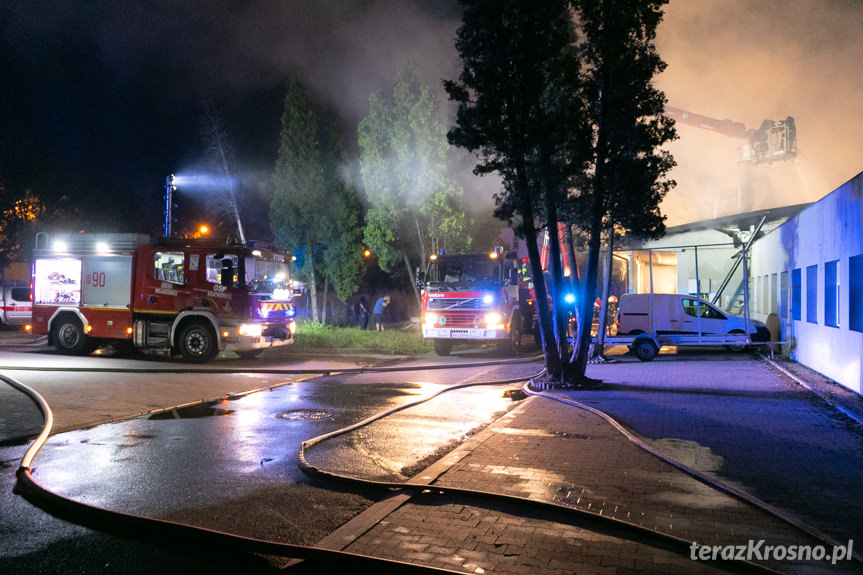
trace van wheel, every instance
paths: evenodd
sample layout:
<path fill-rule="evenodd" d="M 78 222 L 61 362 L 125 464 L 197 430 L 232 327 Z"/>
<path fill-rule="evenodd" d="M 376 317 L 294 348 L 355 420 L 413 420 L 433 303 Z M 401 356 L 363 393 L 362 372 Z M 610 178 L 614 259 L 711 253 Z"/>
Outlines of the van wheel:
<path fill-rule="evenodd" d="M 450 354 L 453 345 L 451 340 L 441 339 L 434 339 L 434 348 L 437 355 L 442 356 L 447 356 Z"/>
<path fill-rule="evenodd" d="M 195 321 L 188 324 L 182 329 L 178 341 L 178 347 L 183 357 L 187 361 L 197 363 L 205 362 L 218 354 L 218 347 L 216 336 L 211 327 L 204 323 L 199 321 Z"/>
<path fill-rule="evenodd" d="M 86 333 L 80 321 L 75 317 L 67 315 L 58 319 L 52 329 L 52 339 L 55 346 L 59 352 L 68 355 L 82 355 L 88 353 L 94 349 L 90 336 Z"/>
<path fill-rule="evenodd" d="M 743 352 L 747 350 L 747 345 L 743 344 L 735 344 L 733 345 L 727 345 L 726 348 L 732 352 L 739 353 Z M 730 332 L 729 331 L 729 335 L 745 335 L 742 330 L 734 330 Z"/>
<path fill-rule="evenodd" d="M 631 348 L 638 359 L 642 361 L 650 361 L 658 355 L 659 350 L 656 344 L 652 339 L 644 338 L 637 338 Z"/>

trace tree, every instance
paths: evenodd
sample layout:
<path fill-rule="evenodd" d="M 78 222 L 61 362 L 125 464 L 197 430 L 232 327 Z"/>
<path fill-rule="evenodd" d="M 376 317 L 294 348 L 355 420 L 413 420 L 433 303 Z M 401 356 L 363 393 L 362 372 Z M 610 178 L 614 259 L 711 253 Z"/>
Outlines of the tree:
<path fill-rule="evenodd" d="M 664 226 L 658 203 L 674 183 L 663 180 L 674 160 L 657 148 L 674 137 L 673 123 L 662 115 L 665 96 L 651 85 L 653 77 L 665 66 L 652 47 L 664 0 L 552 0 L 540 4 L 522 0 L 463 0 L 464 14 L 456 45 L 465 64 L 458 82 L 445 82 L 446 89 L 459 106 L 457 125 L 448 133 L 452 142 L 479 153 L 478 174 L 500 172 L 505 190 L 496 197 L 496 217 L 513 222 L 517 231 L 526 237 L 537 294 L 547 293 L 535 240 L 542 229 L 548 230 L 552 310 L 538 306 L 547 372 L 552 381 L 568 384 L 590 383 L 585 374 L 602 231 L 619 227 L 646 238 L 663 234 Z M 567 352 L 565 328 L 566 320 L 558 295 L 564 285 L 559 228 L 564 230 L 567 243 L 572 244 L 570 225 L 587 237 L 588 263 L 585 275 L 578 282 L 581 293 L 577 339 L 570 356 Z"/>
<path fill-rule="evenodd" d="M 307 88 L 298 82 L 292 82 L 287 94 L 281 122 L 280 148 L 273 179 L 274 185 L 274 195 L 270 208 L 271 227 L 277 240 L 292 247 L 298 254 L 297 266 L 301 275 L 308 283 L 312 306 L 312 317 L 316 322 L 320 318 L 317 304 L 316 253 L 320 251 L 318 244 L 332 235 L 324 211 L 329 207 L 326 200 L 323 167 L 321 161 L 317 122 Z"/>
<path fill-rule="evenodd" d="M 7 192 L 4 185 L 0 182 L 0 278 L 2 278 L 2 271 L 12 263 L 29 261 L 35 242 L 37 228 L 45 218 L 46 209 L 44 204 L 30 188 L 26 190 L 23 198 L 15 198 Z"/>
<path fill-rule="evenodd" d="M 205 150 L 206 157 L 210 168 L 219 178 L 222 183 L 224 202 L 215 202 L 220 211 L 225 212 L 235 223 L 240 241 L 245 243 L 245 238 L 236 197 L 233 150 L 222 120 L 214 103 L 207 99 L 203 104 L 203 112 L 200 123 L 200 131 Z"/>
<path fill-rule="evenodd" d="M 463 0 L 463 23 L 459 30 L 456 45 L 464 66 L 458 81 L 446 81 L 443 86 L 458 105 L 456 125 L 448 133 L 449 141 L 477 154 L 479 162 L 473 171 L 480 176 L 497 172 L 503 181 L 503 190 L 495 196 L 495 216 L 512 224 L 515 232 L 526 240 L 538 302 L 547 292 L 537 242 L 538 234 L 548 228 L 556 238 L 558 212 L 564 200 L 570 177 L 584 168 L 588 159 L 586 143 L 590 136 L 581 99 L 579 58 L 575 49 L 575 32 L 568 0 L 551 0 L 539 3 L 526 0 Z M 537 305 L 546 367 L 553 378 L 563 375 L 565 325 L 557 306 Z M 552 244 L 552 281 L 548 288 L 554 303 L 562 286 L 559 244 Z"/>
<path fill-rule="evenodd" d="M 580 315 L 585 320 L 580 323 L 572 357 L 574 376 L 584 379 L 590 341 L 590 315 L 596 290 L 599 255 L 603 231 L 607 238 L 607 266 L 610 266 L 615 229 L 643 238 L 656 238 L 664 234 L 666 226 L 658 205 L 675 183 L 665 178 L 675 163 L 672 156 L 660 147 L 676 138 L 673 122 L 664 115 L 665 95 L 653 86 L 653 78 L 666 67 L 656 51 L 654 43 L 657 28 L 662 18 L 662 7 L 668 0 L 573 0 L 584 39 L 580 49 L 585 66 L 584 88 L 594 132 L 592 170 L 581 174 L 571 213 L 574 221 L 588 236 L 588 257 Z"/>
<path fill-rule="evenodd" d="M 331 111 L 321 114 L 321 158 L 323 167 L 325 192 L 329 200 L 329 215 L 332 233 L 322 254 L 322 272 L 328 283 L 333 284 L 338 299 L 343 303 L 359 289 L 359 283 L 364 269 L 362 236 L 363 222 L 362 206 L 355 190 L 346 184 L 346 179 L 343 175 L 344 157 L 343 131 L 335 113 Z"/>
<path fill-rule="evenodd" d="M 449 245 L 464 249 L 470 245 L 469 236 L 465 232 L 470 223 L 460 200 L 463 191 L 447 177 L 450 148 L 446 138 L 446 129 L 440 118 L 440 110 L 435 93 L 428 87 L 422 87 L 409 66 L 403 64 L 398 71 L 391 100 L 386 102 L 377 92 L 370 96 L 368 114 L 359 124 L 360 170 L 369 206 L 364 239 L 377 256 L 380 267 L 389 273 L 402 264 L 409 277 L 413 275 L 414 266 L 424 260 L 432 249 Z M 415 297 L 419 306 L 419 292 L 414 285 Z"/>
<path fill-rule="evenodd" d="M 282 119 L 281 143 L 274 176 L 275 191 L 270 210 L 271 226 L 277 240 L 291 246 L 297 253 L 297 266 L 301 276 L 309 283 L 313 320 L 326 321 L 326 304 L 329 285 L 333 286 L 339 300 L 343 302 L 357 291 L 363 268 L 361 235 L 362 231 L 362 209 L 355 191 L 346 184 L 343 174 L 343 133 L 333 111 L 315 112 L 307 88 L 295 81 L 289 89 Z M 323 282 L 324 310 L 318 311 L 318 280 Z"/>

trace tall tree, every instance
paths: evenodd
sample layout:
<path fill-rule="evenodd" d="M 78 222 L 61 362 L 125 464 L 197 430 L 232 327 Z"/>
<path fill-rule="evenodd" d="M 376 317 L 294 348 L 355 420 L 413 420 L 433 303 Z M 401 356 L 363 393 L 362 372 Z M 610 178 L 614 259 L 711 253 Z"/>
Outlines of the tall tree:
<path fill-rule="evenodd" d="M 427 257 L 430 249 L 447 243 L 469 245 L 465 231 L 469 223 L 460 199 L 463 190 L 448 179 L 448 158 L 450 150 L 436 95 L 429 87 L 422 87 L 409 65 L 401 65 L 398 71 L 391 98 L 387 101 L 378 93 L 371 94 L 368 114 L 359 125 L 360 165 L 363 182 L 369 205 L 364 240 L 377 255 L 382 270 L 391 271 L 402 264 L 409 277 L 413 275 L 413 268 Z M 419 306 L 419 292 L 414 285 L 415 297 Z"/>
<path fill-rule="evenodd" d="M 589 142 L 590 133 L 582 107 L 578 55 L 575 49 L 575 30 L 568 0 L 533 2 L 529 0 L 463 0 L 463 21 L 455 43 L 464 65 L 459 80 L 443 83 L 450 97 L 458 104 L 457 123 L 449 132 L 450 142 L 477 153 L 479 162 L 473 171 L 479 175 L 499 173 L 504 189 L 495 196 L 497 217 L 512 224 L 515 232 L 526 240 L 535 288 L 540 303 L 547 292 L 537 241 L 539 233 L 548 228 L 556 238 L 559 211 L 571 175 L 583 169 L 588 158 L 585 142 Z M 561 378 L 564 368 L 565 323 L 557 306 L 537 305 L 546 367 L 552 377 Z M 563 284 L 559 244 L 552 244 L 552 280 L 547 289 L 556 303 Z"/>
<path fill-rule="evenodd" d="M 270 210 L 271 227 L 278 240 L 292 247 L 298 253 L 297 266 L 301 276 L 309 285 L 312 307 L 312 316 L 315 321 L 326 321 L 326 304 L 329 287 L 333 287 L 339 300 L 343 302 L 357 291 L 363 269 L 362 250 L 362 208 L 355 190 L 346 184 L 344 169 L 344 135 L 336 114 L 333 110 L 315 109 L 307 89 L 296 81 L 289 89 L 283 114 L 280 149 L 274 176 L 275 191 Z M 323 281 L 323 309 L 318 307 L 318 282 Z"/>
<path fill-rule="evenodd" d="M 496 196 L 496 216 L 514 223 L 516 230 L 526 238 L 538 297 L 547 292 L 537 246 L 537 233 L 548 231 L 551 310 L 538 306 L 547 372 L 551 380 L 568 384 L 584 383 L 602 231 L 618 226 L 643 236 L 661 235 L 664 227 L 658 204 L 673 183 L 662 179 L 673 165 L 670 155 L 656 149 L 674 137 L 673 124 L 662 115 L 664 98 L 650 83 L 664 65 L 652 45 L 664 0 L 551 0 L 539 4 L 525 0 L 463 0 L 464 14 L 456 45 L 465 64 L 458 82 L 445 82 L 446 89 L 459 106 L 457 125 L 449 132 L 450 141 L 478 153 L 480 161 L 474 171 L 479 174 L 498 172 L 503 177 L 504 191 Z M 565 284 L 561 262 L 561 235 L 571 244 L 570 225 L 574 225 L 588 238 L 588 270 L 578 284 L 581 290 L 578 337 L 570 356 L 567 352 L 565 329 L 567 320 L 558 295 Z"/>
<path fill-rule="evenodd" d="M 217 210 L 225 213 L 235 224 L 240 241 L 245 243 L 244 230 L 241 221 L 237 199 L 233 149 L 222 119 L 214 103 L 210 100 L 205 100 L 203 104 L 203 111 L 200 122 L 200 132 L 209 168 L 215 173 L 219 180 L 223 196 L 214 202 Z"/>
<path fill-rule="evenodd" d="M 665 231 L 664 217 L 660 210 L 660 202 L 675 183 L 665 178 L 675 163 L 672 157 L 662 146 L 676 138 L 673 121 L 664 115 L 665 95 L 653 85 L 654 77 L 667 66 L 656 52 L 654 41 L 666 0 L 572 0 L 584 39 L 580 49 L 585 66 L 584 90 L 594 131 L 592 169 L 582 174 L 573 197 L 573 221 L 588 235 L 588 256 L 580 314 L 585 320 L 581 322 L 573 352 L 574 374 L 583 379 L 589 351 L 592 307 L 597 284 L 597 275 L 602 236 L 605 231 L 610 256 L 615 229 L 642 238 L 660 237 Z"/>
<path fill-rule="evenodd" d="M 281 121 L 280 147 L 273 178 L 274 196 L 270 206 L 270 219 L 271 227 L 277 240 L 288 245 L 298 253 L 297 262 L 300 274 L 309 285 L 313 320 L 319 321 L 317 294 L 317 255 L 321 241 L 325 241 L 331 234 L 326 215 L 327 203 L 317 121 L 308 91 L 301 83 L 294 81 L 289 88 Z"/>
<path fill-rule="evenodd" d="M 346 184 L 344 153 L 344 133 L 334 111 L 320 113 L 321 157 L 324 176 L 325 195 L 328 199 L 331 234 L 322 253 L 322 273 L 333 286 L 337 297 L 343 303 L 359 289 L 359 283 L 364 269 L 362 236 L 363 224 L 362 208 L 356 190 Z"/>

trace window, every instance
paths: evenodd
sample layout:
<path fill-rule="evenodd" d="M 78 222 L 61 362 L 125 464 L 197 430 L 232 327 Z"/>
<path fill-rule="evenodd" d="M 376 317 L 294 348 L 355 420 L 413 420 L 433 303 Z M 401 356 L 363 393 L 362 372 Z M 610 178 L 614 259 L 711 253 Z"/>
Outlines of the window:
<path fill-rule="evenodd" d="M 769 276 L 766 275 L 762 276 L 763 281 L 762 284 L 761 300 L 760 304 L 761 306 L 760 311 L 765 314 L 767 314 L 770 312 L 769 305 L 769 282 L 768 277 Z"/>
<path fill-rule="evenodd" d="M 802 274 L 800 268 L 792 270 L 791 275 L 791 315 L 793 320 L 801 320 L 802 312 Z"/>
<path fill-rule="evenodd" d="M 859 332 L 863 332 L 863 255 L 860 255 L 849 258 L 849 329 Z"/>
<path fill-rule="evenodd" d="M 777 305 L 777 274 L 773 273 L 770 277 L 770 284 L 769 288 L 770 292 L 770 300 L 768 313 L 776 314 L 778 310 Z"/>
<path fill-rule="evenodd" d="M 12 288 L 11 293 L 11 299 L 15 301 L 24 302 L 30 302 L 31 296 L 29 288 Z"/>
<path fill-rule="evenodd" d="M 154 263 L 154 276 L 157 280 L 179 284 L 184 284 L 184 252 L 156 252 Z"/>
<path fill-rule="evenodd" d="M 208 282 L 225 285 L 222 281 L 222 273 L 232 274 L 230 280 L 226 279 L 229 285 L 235 287 L 238 285 L 238 280 L 239 270 L 238 265 L 239 259 L 237 255 L 233 254 L 208 254 L 206 257 L 206 278 Z"/>
<path fill-rule="evenodd" d="M 826 262 L 824 275 L 825 279 L 825 292 L 824 296 L 825 316 L 825 325 L 833 327 L 839 327 L 839 261 L 835 260 L 830 262 Z"/>
<path fill-rule="evenodd" d="M 755 278 L 754 302 L 753 311 L 758 312 L 763 312 L 762 295 L 762 277 L 760 276 Z"/>
<path fill-rule="evenodd" d="M 806 289 L 806 294 L 807 322 L 817 324 L 818 320 L 817 315 L 818 304 L 817 303 L 817 296 L 818 292 L 817 287 L 817 265 L 807 266 Z"/>
<path fill-rule="evenodd" d="M 779 316 L 784 319 L 788 317 L 789 308 L 788 304 L 789 286 L 789 275 L 787 271 L 783 271 L 780 275 L 779 311 Z"/>
<path fill-rule="evenodd" d="M 727 318 L 719 311 L 702 301 L 702 302 L 692 299 L 683 299 L 682 302 L 684 310 L 686 314 L 694 317 L 698 317 L 699 310 L 702 318 L 709 319 L 718 319 L 723 320 Z"/>

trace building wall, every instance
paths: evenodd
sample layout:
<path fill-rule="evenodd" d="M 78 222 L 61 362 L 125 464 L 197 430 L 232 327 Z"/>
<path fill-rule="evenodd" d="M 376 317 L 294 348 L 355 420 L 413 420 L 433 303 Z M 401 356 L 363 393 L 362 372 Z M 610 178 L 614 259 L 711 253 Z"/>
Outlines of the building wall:
<path fill-rule="evenodd" d="M 712 300 L 734 264 L 736 258 L 741 252 L 740 248 L 734 247 L 729 236 L 713 229 L 707 229 L 669 235 L 658 240 L 646 241 L 643 248 L 677 253 L 677 293 L 696 294 L 696 278 L 700 285 L 700 295 L 708 300 Z M 742 302 L 742 270 L 739 266 L 726 286 L 718 303 L 722 309 L 734 308 Z M 742 310 L 733 309 L 735 313 L 742 313 Z M 696 253 L 698 266 L 696 270 Z"/>
<path fill-rule="evenodd" d="M 766 322 L 776 340 L 789 341 L 791 358 L 860 394 L 863 381 L 861 358 L 863 354 L 863 218 L 863 172 L 754 243 L 751 258 L 751 289 L 750 310 L 753 318 Z"/>

